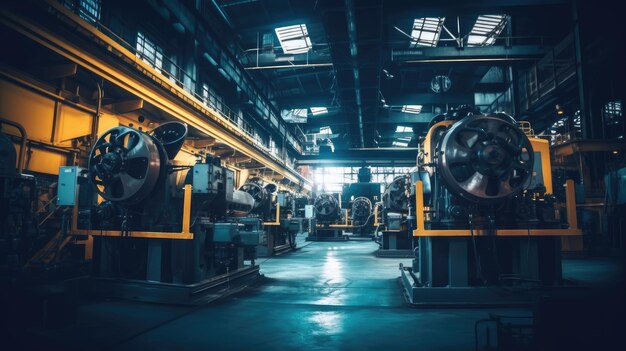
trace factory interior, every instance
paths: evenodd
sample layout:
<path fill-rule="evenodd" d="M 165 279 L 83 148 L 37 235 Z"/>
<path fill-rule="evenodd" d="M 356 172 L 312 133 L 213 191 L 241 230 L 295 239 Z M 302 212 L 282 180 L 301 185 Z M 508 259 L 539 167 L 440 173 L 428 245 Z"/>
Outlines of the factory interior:
<path fill-rule="evenodd" d="M 0 144 L 0 349 L 5 350 L 551 350 L 624 350 L 626 227 L 626 125 L 622 108 L 625 95 L 624 23 L 620 2 L 605 0 L 422 0 L 25 0 L 0 2 Z"/>

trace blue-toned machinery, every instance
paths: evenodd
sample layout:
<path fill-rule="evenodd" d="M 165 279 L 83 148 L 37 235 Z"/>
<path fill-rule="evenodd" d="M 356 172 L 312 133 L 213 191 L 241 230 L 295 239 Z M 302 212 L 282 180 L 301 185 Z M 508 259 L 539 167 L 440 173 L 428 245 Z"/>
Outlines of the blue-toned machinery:
<path fill-rule="evenodd" d="M 344 234 L 344 230 L 352 228 L 347 222 L 348 220 L 341 208 L 341 198 L 340 194 L 324 193 L 316 196 L 313 205 L 313 214 L 315 218 L 315 228 L 311 230 L 306 240 L 313 241 L 339 241 L 348 240 Z"/>
<path fill-rule="evenodd" d="M 93 240 L 93 252 L 86 252 L 87 258 L 92 258 L 94 269 L 92 287 L 100 293 L 128 298 L 162 302 L 193 303 L 204 301 L 219 292 L 237 291 L 256 279 L 259 269 L 255 262 L 255 248 L 259 243 L 258 218 L 247 222 L 240 220 L 254 208 L 254 198 L 246 192 L 234 190 L 234 173 L 221 165 L 220 159 L 209 155 L 202 155 L 195 165 L 176 165 L 173 160 L 180 149 L 187 134 L 187 126 L 178 122 L 169 122 L 148 133 L 122 126 L 108 130 L 97 140 L 90 153 L 88 169 L 84 170 L 74 167 L 62 167 L 59 178 L 59 204 L 74 206 L 70 234 Z"/>
<path fill-rule="evenodd" d="M 342 208 L 349 209 L 349 215 L 352 225 L 352 235 L 360 237 L 372 237 L 374 233 L 374 205 L 380 201 L 381 191 L 381 183 L 371 183 L 371 168 L 363 167 L 358 170 L 358 182 L 344 185 L 342 190 L 341 199 Z"/>
<path fill-rule="evenodd" d="M 296 235 L 303 229 L 298 224 L 296 218 L 297 213 L 295 197 L 293 193 L 285 190 L 277 191 L 277 186 L 272 183 L 265 183 L 261 178 L 250 178 L 247 182 L 240 187 L 240 190 L 249 194 L 253 197 L 254 201 L 253 209 L 250 215 L 263 220 L 263 230 L 260 242 L 257 248 L 257 254 L 260 256 L 269 256 L 292 250 L 296 248 Z M 248 220 L 254 217 L 248 217 Z"/>
<path fill-rule="evenodd" d="M 415 204 L 415 228 L 412 232 L 415 255 L 412 267 L 401 267 L 403 284 L 410 301 L 417 304 L 448 303 L 446 302 L 486 304 L 523 299 L 523 295 L 511 294 L 505 298 L 487 287 L 553 285 L 561 280 L 560 246 L 562 241 L 578 237 L 582 234 L 577 226 L 573 182 L 566 182 L 566 200 L 563 205 L 553 194 L 549 147 L 548 141 L 527 134 L 512 117 L 504 114 L 483 115 L 473 108 L 465 108 L 444 116 L 436 117 L 420 147 L 418 158 L 418 172 L 413 175 L 410 194 Z"/>
<path fill-rule="evenodd" d="M 377 252 L 377 256 L 382 257 L 411 257 L 413 254 L 413 248 L 412 231 L 414 228 L 415 211 L 414 198 L 411 193 L 411 188 L 412 180 L 409 174 L 396 176 L 386 187 L 382 197 L 382 201 L 377 208 L 375 212 L 375 217 L 377 232 L 376 240 L 379 244 L 380 248 Z"/>

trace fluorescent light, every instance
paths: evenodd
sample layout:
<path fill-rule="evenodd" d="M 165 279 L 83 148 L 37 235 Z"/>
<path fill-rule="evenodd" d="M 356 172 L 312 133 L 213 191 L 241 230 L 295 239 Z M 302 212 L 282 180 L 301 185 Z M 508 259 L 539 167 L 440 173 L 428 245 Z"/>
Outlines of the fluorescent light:
<path fill-rule="evenodd" d="M 391 144 L 394 146 L 406 147 L 408 146 L 408 142 L 395 141 Z"/>
<path fill-rule="evenodd" d="M 317 134 L 324 134 L 328 135 L 332 134 L 332 131 L 330 127 L 322 127 L 321 129 L 320 127 L 320 132 Z"/>
<path fill-rule="evenodd" d="M 310 110 L 311 110 L 311 114 L 315 116 L 315 115 L 324 114 L 328 112 L 327 108 L 325 107 L 311 107 Z"/>
<path fill-rule="evenodd" d="M 508 17 L 507 15 L 480 15 L 478 18 L 468 36 L 467 42 L 468 46 L 486 46 L 493 45 L 507 23 Z"/>
<path fill-rule="evenodd" d="M 423 105 L 404 105 L 401 110 L 401 112 L 414 114 L 418 114 L 421 112 L 422 106 Z"/>
<path fill-rule="evenodd" d="M 402 133 L 413 132 L 411 127 L 403 126 L 397 126 L 395 132 L 398 133 Z"/>
<path fill-rule="evenodd" d="M 311 49 L 312 45 L 307 28 L 305 24 L 299 24 L 290 26 L 276 28 L 275 31 L 284 53 L 287 54 L 299 54 L 308 52 Z"/>
<path fill-rule="evenodd" d="M 414 22 L 411 34 L 411 40 L 410 47 L 414 48 L 418 46 L 422 46 L 435 47 L 439 40 L 445 17 L 426 17 L 424 18 L 419 18 L 414 20 Z"/>

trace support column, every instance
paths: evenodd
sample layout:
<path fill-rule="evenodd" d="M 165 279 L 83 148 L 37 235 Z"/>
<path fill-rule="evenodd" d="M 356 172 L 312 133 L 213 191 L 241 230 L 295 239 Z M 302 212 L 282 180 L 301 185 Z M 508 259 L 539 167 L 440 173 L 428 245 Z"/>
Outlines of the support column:
<path fill-rule="evenodd" d="M 594 132 L 591 109 L 589 108 L 588 97 L 589 93 L 586 84 L 587 80 L 585 78 L 586 71 L 584 68 L 584 57 L 582 40 L 580 30 L 579 1 L 576 0 L 572 2 L 572 14 L 574 26 L 574 37 L 575 59 L 577 83 L 580 112 L 582 135 L 583 139 L 593 139 L 597 137 Z"/>

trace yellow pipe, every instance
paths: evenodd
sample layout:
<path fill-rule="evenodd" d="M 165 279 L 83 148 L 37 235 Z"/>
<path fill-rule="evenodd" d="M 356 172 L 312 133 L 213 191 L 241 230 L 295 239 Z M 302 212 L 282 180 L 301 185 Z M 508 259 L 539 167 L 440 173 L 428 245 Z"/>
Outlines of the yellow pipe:
<path fill-rule="evenodd" d="M 567 207 L 569 228 L 565 229 L 498 229 L 494 232 L 496 236 L 581 236 L 582 232 L 577 226 L 576 222 L 574 184 L 572 180 L 566 181 L 566 203 Z M 416 195 L 416 222 L 417 228 L 413 232 L 413 236 L 419 237 L 440 236 L 471 236 L 470 230 L 461 229 L 441 230 L 431 230 L 425 229 L 424 222 L 423 189 L 423 183 L 419 180 L 415 183 Z M 474 230 L 474 235 L 481 236 L 489 235 L 489 231 L 481 229 Z"/>
<path fill-rule="evenodd" d="M 375 206 L 374 209 L 374 227 L 377 227 L 381 224 L 378 221 L 378 206 Z"/>
<path fill-rule="evenodd" d="M 278 203 L 276 203 L 275 219 L 274 222 L 264 222 L 263 224 L 266 226 L 276 226 L 280 225 L 280 204 Z"/>
<path fill-rule="evenodd" d="M 414 236 L 420 236 L 415 233 L 425 230 L 424 220 L 424 213 L 423 190 L 423 181 L 419 180 L 415 182 L 416 214 L 416 229 L 413 233 Z"/>
<path fill-rule="evenodd" d="M 575 185 L 573 180 L 569 179 L 565 182 L 566 192 L 566 202 L 567 216 L 569 227 L 572 228 L 578 229 L 577 220 L 576 206 L 575 193 Z"/>

